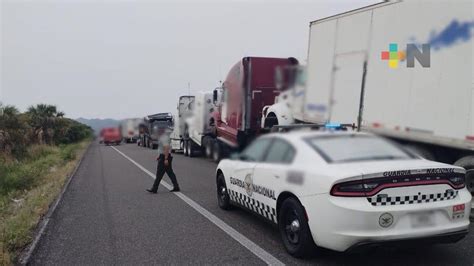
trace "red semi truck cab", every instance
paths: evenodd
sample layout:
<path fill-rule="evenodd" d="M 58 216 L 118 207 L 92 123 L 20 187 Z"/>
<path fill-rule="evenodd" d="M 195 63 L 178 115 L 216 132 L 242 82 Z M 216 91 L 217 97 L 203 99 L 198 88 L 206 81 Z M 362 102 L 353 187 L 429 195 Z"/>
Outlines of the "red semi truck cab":
<path fill-rule="evenodd" d="M 119 145 L 120 144 L 122 140 L 122 136 L 120 132 L 119 128 L 113 127 L 109 127 L 111 128 L 104 128 L 101 132 L 103 139 L 104 144 L 108 145 L 113 144 Z"/>
<path fill-rule="evenodd" d="M 260 133 L 262 112 L 263 107 L 275 103 L 275 97 L 280 93 L 275 84 L 275 77 L 276 69 L 287 66 L 297 65 L 298 61 L 294 58 L 274 58 L 252 57 L 245 57 L 232 67 L 221 87 L 214 90 L 213 99 L 218 109 L 214 112 L 215 134 L 215 141 L 213 147 L 214 159 L 217 160 L 226 155 L 229 150 L 240 150 L 244 147 Z"/>

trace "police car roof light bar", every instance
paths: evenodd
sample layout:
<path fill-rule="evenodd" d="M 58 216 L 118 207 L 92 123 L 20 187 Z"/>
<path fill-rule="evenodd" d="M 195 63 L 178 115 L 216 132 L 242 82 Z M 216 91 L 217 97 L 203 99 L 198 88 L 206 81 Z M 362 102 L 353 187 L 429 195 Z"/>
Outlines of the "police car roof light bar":
<path fill-rule="evenodd" d="M 357 125 L 356 127 L 355 123 L 350 124 L 348 123 L 344 124 L 336 123 L 327 123 L 326 125 L 325 123 L 325 128 L 332 129 L 341 129 L 346 130 L 347 128 L 356 129 L 357 129 Z"/>

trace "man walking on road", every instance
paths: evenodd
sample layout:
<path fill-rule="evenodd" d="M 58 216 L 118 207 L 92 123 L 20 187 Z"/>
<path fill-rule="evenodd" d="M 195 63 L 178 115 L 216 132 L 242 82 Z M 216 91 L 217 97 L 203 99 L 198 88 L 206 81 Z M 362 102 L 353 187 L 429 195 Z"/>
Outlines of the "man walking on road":
<path fill-rule="evenodd" d="M 156 178 L 151 189 L 146 189 L 148 192 L 157 194 L 158 187 L 166 171 L 173 184 L 173 189 L 169 192 L 176 192 L 180 190 L 175 174 L 172 167 L 172 160 L 173 158 L 170 153 L 170 140 L 168 132 L 161 130 L 159 133 L 160 137 L 159 138 L 159 142 L 158 151 L 159 155 L 157 159 L 158 162 L 157 167 Z"/>

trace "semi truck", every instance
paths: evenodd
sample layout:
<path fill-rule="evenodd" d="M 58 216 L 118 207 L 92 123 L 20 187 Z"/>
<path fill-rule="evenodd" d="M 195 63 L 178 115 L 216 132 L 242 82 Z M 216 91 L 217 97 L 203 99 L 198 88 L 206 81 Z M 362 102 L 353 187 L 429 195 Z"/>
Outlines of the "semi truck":
<path fill-rule="evenodd" d="M 216 107 L 210 122 L 211 127 L 213 127 L 214 134 L 208 145 L 212 145 L 213 160 L 217 161 L 226 156 L 233 150 L 241 150 L 261 132 L 261 125 L 262 109 L 264 106 L 274 102 L 279 92 L 275 86 L 275 69 L 279 67 L 297 65 L 298 61 L 294 58 L 275 58 L 253 57 L 244 57 L 231 68 L 225 80 L 219 88 L 213 91 L 213 101 Z"/>
<path fill-rule="evenodd" d="M 185 124 L 186 120 L 193 114 L 194 104 L 194 100 L 195 96 L 186 95 L 184 96 L 180 96 L 178 101 L 177 108 L 177 113 L 174 118 L 174 126 L 173 131 L 170 136 L 171 142 L 171 146 L 172 152 L 182 151 L 185 150 L 184 142 Z"/>
<path fill-rule="evenodd" d="M 139 129 L 138 127 L 142 119 L 138 118 L 132 118 L 130 119 L 126 119 L 122 120 L 119 126 L 123 140 L 126 143 L 136 143 L 139 135 Z"/>
<path fill-rule="evenodd" d="M 144 118 L 144 122 L 139 125 L 140 139 L 140 146 L 153 149 L 158 149 L 158 142 L 159 132 L 162 130 L 172 130 L 174 125 L 173 121 L 173 117 L 171 113 L 156 113 L 158 114 L 149 115 Z"/>
<path fill-rule="evenodd" d="M 213 118 L 213 114 L 215 110 L 215 106 L 213 102 L 213 91 L 201 91 L 196 94 L 195 97 L 193 114 L 185 121 L 184 146 L 184 155 L 191 157 L 204 154 L 208 157 L 211 157 L 214 134 L 213 134 L 213 129 L 211 126 L 211 119 Z"/>
<path fill-rule="evenodd" d="M 396 141 L 425 158 L 461 166 L 467 169 L 466 184 L 472 193 L 474 184 L 474 106 L 473 39 L 474 21 L 472 15 L 473 5 L 471 1 L 460 1 L 455 4 L 445 1 L 412 0 L 383 2 L 337 15 L 310 22 L 308 55 L 306 69 L 294 68 L 279 69 L 277 84 L 293 83 L 283 90 L 273 105 L 264 107 L 261 127 L 267 128 L 277 125 L 288 125 L 296 123 L 320 123 L 331 122 L 356 123 L 360 130 L 371 131 Z"/>
<path fill-rule="evenodd" d="M 122 141 L 122 137 L 119 128 L 115 127 L 110 127 L 108 128 L 104 128 L 102 132 L 103 139 L 103 143 L 106 145 L 110 145 L 114 144 L 119 146 Z"/>

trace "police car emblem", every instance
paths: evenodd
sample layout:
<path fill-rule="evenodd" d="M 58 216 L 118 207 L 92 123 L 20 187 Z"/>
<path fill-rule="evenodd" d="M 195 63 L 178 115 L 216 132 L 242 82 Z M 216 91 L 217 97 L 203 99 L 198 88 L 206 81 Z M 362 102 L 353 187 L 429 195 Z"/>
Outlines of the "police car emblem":
<path fill-rule="evenodd" d="M 251 174 L 247 174 L 244 181 L 244 187 L 248 196 L 252 196 L 253 190 L 253 186 L 252 188 L 253 183 L 252 176 Z"/>
<path fill-rule="evenodd" d="M 379 218 L 379 225 L 382 227 L 386 228 L 392 225 L 393 221 L 393 216 L 389 213 L 383 213 Z"/>

